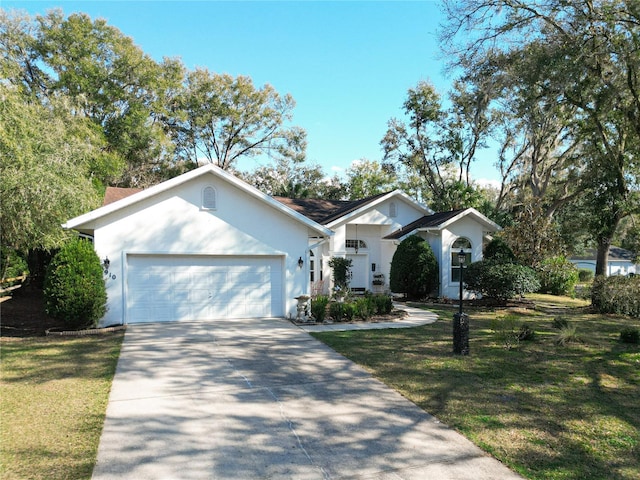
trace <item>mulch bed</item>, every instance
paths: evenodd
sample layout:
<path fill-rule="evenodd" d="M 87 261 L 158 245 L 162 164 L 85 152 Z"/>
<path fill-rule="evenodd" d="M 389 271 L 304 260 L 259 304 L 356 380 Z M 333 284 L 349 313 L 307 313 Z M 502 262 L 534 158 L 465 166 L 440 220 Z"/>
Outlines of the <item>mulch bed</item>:
<path fill-rule="evenodd" d="M 393 322 L 401 319 L 407 316 L 407 312 L 402 310 L 394 309 L 392 312 L 386 315 L 374 315 L 365 321 L 356 317 L 352 321 L 334 322 L 330 320 L 323 322 L 307 321 L 309 322 L 298 322 L 295 318 L 291 319 L 291 322 L 296 325 L 304 326 L 334 324 L 347 324 L 370 323 Z"/>
<path fill-rule="evenodd" d="M 32 337 L 45 336 L 48 329 L 60 330 L 64 329 L 64 325 L 61 321 L 57 321 L 48 316 L 45 312 L 43 295 L 42 290 L 31 286 L 25 286 L 14 290 L 12 296 L 9 296 L 0 298 L 0 335 L 3 337 Z"/>

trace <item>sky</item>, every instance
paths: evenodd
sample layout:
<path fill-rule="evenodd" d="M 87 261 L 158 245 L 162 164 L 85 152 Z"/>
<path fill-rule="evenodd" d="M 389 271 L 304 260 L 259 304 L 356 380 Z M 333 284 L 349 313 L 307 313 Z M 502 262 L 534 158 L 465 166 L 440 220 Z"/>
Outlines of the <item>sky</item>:
<path fill-rule="evenodd" d="M 383 158 L 380 142 L 392 117 L 400 117 L 407 90 L 423 80 L 430 81 L 444 97 L 453 81 L 444 74 L 445 63 L 438 45 L 437 30 L 444 18 L 435 0 L 395 1 L 160 1 L 96 1 L 0 0 L 2 9 L 22 9 L 33 15 L 44 13 L 53 8 L 61 8 L 66 15 L 81 11 L 94 18 L 102 18 L 128 36 L 146 53 L 157 60 L 167 57 L 179 57 L 187 68 L 205 67 L 213 72 L 249 76 L 257 87 L 269 83 L 281 94 L 291 93 L 296 102 L 292 123 L 305 129 L 308 137 L 307 158 L 310 163 L 321 165 L 327 174 L 342 173 L 355 161 L 362 159 L 379 161 Z M 494 152 L 486 150 L 470 170 L 475 180 L 499 180 L 499 174 L 493 165 Z M 249 170 L 253 165 L 239 164 L 240 169 Z"/>

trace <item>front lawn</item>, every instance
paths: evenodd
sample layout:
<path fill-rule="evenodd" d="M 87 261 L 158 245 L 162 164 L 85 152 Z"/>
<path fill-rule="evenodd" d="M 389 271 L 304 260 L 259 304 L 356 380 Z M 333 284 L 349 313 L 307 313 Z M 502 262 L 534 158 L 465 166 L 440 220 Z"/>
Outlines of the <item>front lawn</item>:
<path fill-rule="evenodd" d="M 452 309 L 436 310 L 441 319 L 434 324 L 408 329 L 315 333 L 316 337 L 369 370 L 378 378 L 442 421 L 458 430 L 482 448 L 527 478 L 543 480 L 556 479 L 640 479 L 640 346 L 620 343 L 619 334 L 624 326 L 640 327 L 639 321 L 632 318 L 589 314 L 579 301 L 546 296 L 533 298 L 541 307 L 534 309 L 519 308 L 469 311 L 471 328 L 470 357 L 461 357 L 452 355 Z M 553 319 L 562 316 L 575 331 L 564 345 L 558 344 L 559 330 L 553 326 Z M 518 342 L 510 332 L 526 322 L 536 333 L 534 340 Z"/>
<path fill-rule="evenodd" d="M 0 397 L 0 478 L 7 479 L 87 479 L 91 477 L 104 420 L 109 392 L 119 354 L 123 333 L 76 338 L 61 337 L 1 338 Z"/>

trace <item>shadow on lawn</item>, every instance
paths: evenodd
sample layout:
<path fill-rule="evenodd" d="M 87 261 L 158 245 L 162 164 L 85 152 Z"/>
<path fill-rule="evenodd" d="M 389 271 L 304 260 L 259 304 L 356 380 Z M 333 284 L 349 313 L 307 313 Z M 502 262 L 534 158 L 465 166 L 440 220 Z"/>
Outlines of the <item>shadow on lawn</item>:
<path fill-rule="evenodd" d="M 522 343 L 510 350 L 503 347 L 491 330 L 491 321 L 486 312 L 483 318 L 471 316 L 471 356 L 458 358 L 452 354 L 452 328 L 448 316 L 432 325 L 390 333 L 363 332 L 330 343 L 353 360 L 365 362 L 375 374 L 426 410 L 462 432 L 479 445 L 528 477 L 538 479 L 569 478 L 636 479 L 640 467 L 640 406 L 637 401 L 640 391 L 640 351 L 637 346 L 618 344 L 617 336 L 626 319 L 589 315 L 579 312 L 571 320 L 577 323 L 582 342 L 559 347 L 554 341 L 557 331 L 550 326 L 554 316 L 526 315 L 526 322 L 531 323 L 539 334 L 535 341 Z"/>

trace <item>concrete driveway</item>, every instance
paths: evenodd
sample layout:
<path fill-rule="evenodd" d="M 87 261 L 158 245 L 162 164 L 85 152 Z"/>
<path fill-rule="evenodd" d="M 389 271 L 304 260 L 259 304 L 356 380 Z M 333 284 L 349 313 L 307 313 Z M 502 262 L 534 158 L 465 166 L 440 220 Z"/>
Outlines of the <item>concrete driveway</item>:
<path fill-rule="evenodd" d="M 512 479 L 520 478 L 501 464 L 354 364 L 287 321 L 270 319 L 135 325 L 127 329 L 110 397 L 93 478 L 97 480 L 116 479 L 344 479 Z"/>

